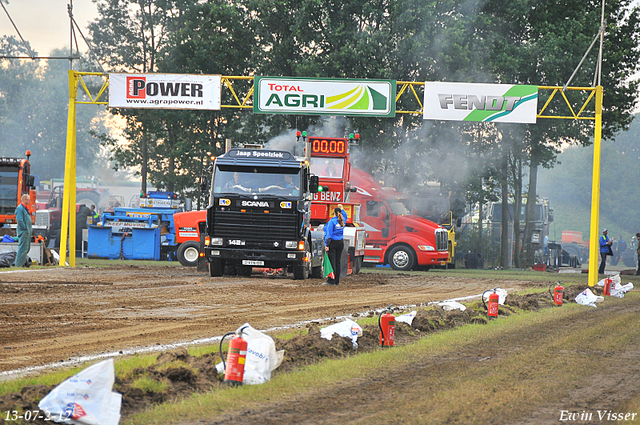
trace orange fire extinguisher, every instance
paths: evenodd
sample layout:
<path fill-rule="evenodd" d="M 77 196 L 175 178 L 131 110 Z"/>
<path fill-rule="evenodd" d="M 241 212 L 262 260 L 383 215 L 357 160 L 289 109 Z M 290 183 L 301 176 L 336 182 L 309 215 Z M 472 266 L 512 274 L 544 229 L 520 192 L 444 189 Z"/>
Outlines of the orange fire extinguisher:
<path fill-rule="evenodd" d="M 228 333 L 223 336 L 220 342 L 220 354 L 222 358 L 225 372 L 224 379 L 224 383 L 236 386 L 242 385 L 248 345 L 247 341 L 242 338 L 244 327 L 237 331 Z M 222 353 L 222 343 L 227 336 L 234 335 L 229 344 L 226 364 Z"/>
<path fill-rule="evenodd" d="M 561 285 L 561 282 L 558 282 L 555 287 L 552 295 L 551 290 L 551 286 L 553 286 L 553 284 L 552 283 L 549 287 L 549 292 L 553 299 L 554 303 L 558 306 L 562 306 L 563 302 L 563 299 L 564 289 Z"/>
<path fill-rule="evenodd" d="M 394 345 L 395 323 L 395 316 L 391 312 L 391 305 L 381 312 L 379 316 L 380 340 L 380 345 L 383 347 L 391 347 Z"/>
<path fill-rule="evenodd" d="M 487 310 L 488 316 L 493 317 L 497 317 L 499 309 L 499 295 L 497 294 L 495 289 L 485 291 L 482 295 L 482 300 L 484 305 Z M 493 291 L 488 298 L 488 307 L 484 300 L 484 295 L 489 291 Z"/>
<path fill-rule="evenodd" d="M 603 295 L 606 296 L 610 296 L 611 285 L 613 281 L 611 280 L 613 279 L 605 278 L 604 282 Z"/>

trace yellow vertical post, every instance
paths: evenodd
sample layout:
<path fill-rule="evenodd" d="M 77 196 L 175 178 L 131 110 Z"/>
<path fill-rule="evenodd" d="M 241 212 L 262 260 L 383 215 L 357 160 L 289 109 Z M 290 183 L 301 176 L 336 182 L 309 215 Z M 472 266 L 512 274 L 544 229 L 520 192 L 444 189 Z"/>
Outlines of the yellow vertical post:
<path fill-rule="evenodd" d="M 76 105 L 78 82 L 78 77 L 74 70 L 68 70 L 69 88 L 69 101 L 66 150 L 65 160 L 64 193 L 63 197 L 61 230 L 60 251 L 60 265 L 64 266 L 67 261 L 66 251 L 68 234 L 72 236 L 69 240 L 69 266 L 75 267 L 75 247 L 76 213 L 75 209 L 76 197 Z"/>
<path fill-rule="evenodd" d="M 596 86 L 595 109 L 595 129 L 594 142 L 593 165 L 592 191 L 591 214 L 589 245 L 589 265 L 588 282 L 589 286 L 595 286 L 598 280 L 599 234 L 600 181 L 601 167 L 601 145 L 602 123 L 602 110 L 603 90 L 602 86 Z"/>

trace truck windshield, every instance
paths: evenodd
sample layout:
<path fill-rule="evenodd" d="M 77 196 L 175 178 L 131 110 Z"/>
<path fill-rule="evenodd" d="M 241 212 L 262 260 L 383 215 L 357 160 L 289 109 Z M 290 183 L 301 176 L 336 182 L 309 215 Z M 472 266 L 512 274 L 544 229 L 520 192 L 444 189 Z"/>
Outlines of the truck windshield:
<path fill-rule="evenodd" d="M 389 207 L 394 215 L 398 216 L 399 215 L 410 215 L 411 213 L 407 205 L 408 201 L 409 200 L 398 199 L 400 200 L 388 201 L 388 203 Z"/>
<path fill-rule="evenodd" d="M 344 170 L 344 158 L 335 158 L 315 157 L 311 157 L 311 173 L 321 178 L 342 178 Z"/>
<path fill-rule="evenodd" d="M 218 165 L 215 171 L 212 188 L 214 194 L 263 194 L 281 196 L 300 196 L 301 178 L 300 169 L 290 168 L 266 167 L 242 167 L 223 165 Z"/>
<path fill-rule="evenodd" d="M 15 210 L 18 204 L 18 183 L 19 167 L 3 167 L 0 170 L 0 214 L 10 215 L 15 213 Z"/>

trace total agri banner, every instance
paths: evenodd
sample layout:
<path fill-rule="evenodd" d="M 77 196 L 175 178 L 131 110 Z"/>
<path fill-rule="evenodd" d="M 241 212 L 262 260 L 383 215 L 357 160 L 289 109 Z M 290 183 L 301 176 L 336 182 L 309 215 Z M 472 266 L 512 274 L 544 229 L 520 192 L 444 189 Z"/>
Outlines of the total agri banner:
<path fill-rule="evenodd" d="M 256 76 L 254 80 L 254 87 L 253 112 L 267 114 L 301 114 L 391 117 L 395 117 L 396 80 L 370 80 L 315 78 L 263 77 Z"/>
<path fill-rule="evenodd" d="M 109 107 L 120 108 L 186 109 L 195 110 L 221 110 L 221 75 L 165 74 L 122 74 L 114 73 L 109 75 Z"/>
<path fill-rule="evenodd" d="M 425 82 L 424 93 L 424 119 L 456 121 L 518 123 L 536 124 L 538 94 L 538 86 L 530 85 L 481 84 L 438 82 Z"/>

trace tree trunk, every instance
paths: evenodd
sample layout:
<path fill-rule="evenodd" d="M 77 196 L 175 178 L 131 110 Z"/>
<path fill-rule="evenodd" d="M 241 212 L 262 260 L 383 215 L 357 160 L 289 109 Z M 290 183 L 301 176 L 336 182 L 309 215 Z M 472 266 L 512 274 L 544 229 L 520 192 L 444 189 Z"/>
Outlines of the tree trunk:
<path fill-rule="evenodd" d="M 502 211 L 501 229 L 500 250 L 500 266 L 505 269 L 510 267 L 511 265 L 509 260 L 511 247 L 509 236 L 509 222 L 511 218 L 509 214 L 508 177 L 508 154 L 505 152 L 502 159 L 501 182 L 501 195 L 502 201 L 501 205 Z"/>
<path fill-rule="evenodd" d="M 148 143 L 146 134 L 144 133 L 144 129 L 143 127 L 142 146 L 142 156 L 141 173 L 142 181 L 141 188 L 141 192 L 147 194 L 147 187 L 148 165 Z"/>
<path fill-rule="evenodd" d="M 510 219 L 509 214 L 508 184 L 505 178 L 501 185 L 501 198 L 502 196 L 501 211 L 502 216 L 501 223 L 500 255 L 500 266 L 505 269 L 510 267 L 509 260 L 509 252 L 511 248 L 509 237 L 509 223 Z"/>
<path fill-rule="evenodd" d="M 516 268 L 522 268 L 521 241 L 522 241 L 520 224 L 521 218 L 522 196 L 522 159 L 519 157 L 514 159 L 514 168 L 513 166 L 514 174 L 513 178 L 514 194 L 514 215 L 513 219 L 514 237 L 513 235 L 514 243 L 514 263 Z"/>
<path fill-rule="evenodd" d="M 478 234 L 476 252 L 477 254 L 482 255 L 482 245 L 483 227 L 484 213 L 483 209 L 484 197 L 482 197 L 479 202 L 479 213 L 478 230 Z"/>
<path fill-rule="evenodd" d="M 530 267 L 534 265 L 534 257 L 535 247 L 532 243 L 532 237 L 534 229 L 533 222 L 535 218 L 535 212 L 537 201 L 537 176 L 538 160 L 532 154 L 529 177 L 529 187 L 527 199 L 525 235 L 525 266 Z M 545 235 L 541 235 L 542 238 Z"/>

